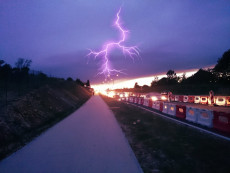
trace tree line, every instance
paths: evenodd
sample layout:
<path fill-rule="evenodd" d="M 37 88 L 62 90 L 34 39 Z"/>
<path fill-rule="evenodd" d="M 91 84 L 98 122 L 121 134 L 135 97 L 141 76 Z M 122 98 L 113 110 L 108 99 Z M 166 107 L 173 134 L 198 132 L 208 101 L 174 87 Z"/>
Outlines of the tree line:
<path fill-rule="evenodd" d="M 19 96 L 23 95 L 29 91 L 40 87 L 46 84 L 50 84 L 54 83 L 58 81 L 62 81 L 66 80 L 64 78 L 50 77 L 49 77 L 44 73 L 40 71 L 31 70 L 30 67 L 32 63 L 32 60 L 22 58 L 18 58 L 13 67 L 9 64 L 3 60 L 0 60 L 0 104 L 1 106 L 6 105 L 6 107 L 9 100 L 9 99 L 13 99 Z M 69 81 L 74 82 L 79 85 L 87 87 L 90 87 L 90 83 L 88 79 L 86 83 L 77 78 L 75 81 L 71 78 L 70 77 L 65 81 Z"/>
<path fill-rule="evenodd" d="M 196 90 L 198 95 L 198 93 L 207 93 L 209 89 L 210 90 L 214 90 L 218 93 L 223 94 L 230 94 L 230 48 L 228 51 L 224 52 L 224 53 L 221 58 L 218 59 L 217 64 L 213 67 L 215 68 L 205 69 L 199 69 L 196 73 L 191 76 L 187 78 L 185 72 L 182 76 L 178 76 L 175 72 L 175 71 L 171 69 L 167 71 L 166 76 L 168 76 L 160 79 L 157 78 L 159 77 L 155 77 L 151 84 L 151 86 L 146 86 L 148 85 L 141 86 L 136 83 L 135 84 L 133 89 L 131 89 L 132 91 L 141 92 L 159 91 L 168 90 L 172 90 L 177 93 L 180 93 L 180 91 L 184 93 L 192 93 L 196 94 Z M 190 91 L 193 90 L 195 91 Z"/>

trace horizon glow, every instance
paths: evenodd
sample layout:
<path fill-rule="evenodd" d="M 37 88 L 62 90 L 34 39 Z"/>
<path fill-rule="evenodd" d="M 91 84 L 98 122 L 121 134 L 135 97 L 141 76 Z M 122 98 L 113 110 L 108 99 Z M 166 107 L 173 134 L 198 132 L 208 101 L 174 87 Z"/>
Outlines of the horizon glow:
<path fill-rule="evenodd" d="M 93 55 L 95 59 L 98 57 L 102 59 L 102 62 L 99 73 L 96 75 L 100 75 L 104 74 L 105 76 L 105 78 L 109 78 L 112 75 L 114 75 L 118 73 L 125 73 L 121 71 L 123 70 L 119 70 L 112 68 L 110 61 L 109 54 L 113 47 L 117 47 L 122 50 L 122 51 L 125 57 L 127 55 L 133 60 L 134 60 L 134 56 L 139 56 L 139 50 L 137 46 L 134 46 L 128 47 L 122 44 L 126 41 L 128 30 L 126 30 L 121 26 L 120 17 L 121 8 L 120 8 L 116 15 L 116 20 L 114 24 L 116 28 L 120 31 L 121 35 L 121 39 L 118 41 L 112 41 L 107 43 L 103 46 L 102 50 L 98 51 L 94 51 L 90 49 L 89 48 L 90 53 L 86 56 L 90 56 Z"/>

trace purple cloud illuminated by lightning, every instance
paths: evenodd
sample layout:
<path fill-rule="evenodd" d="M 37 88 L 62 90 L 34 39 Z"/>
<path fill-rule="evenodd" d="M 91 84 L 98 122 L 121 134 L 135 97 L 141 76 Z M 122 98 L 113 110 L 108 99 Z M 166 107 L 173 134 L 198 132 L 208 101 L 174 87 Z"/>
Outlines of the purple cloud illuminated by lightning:
<path fill-rule="evenodd" d="M 120 8 L 116 15 L 115 27 L 119 30 L 121 34 L 121 38 L 120 40 L 116 42 L 114 41 L 107 43 L 103 46 L 103 49 L 97 52 L 89 49 L 90 50 L 90 54 L 89 52 L 88 56 L 93 55 L 95 59 L 98 57 L 102 59 L 102 64 L 99 71 L 98 75 L 104 74 L 106 77 L 106 78 L 117 73 L 123 73 L 122 70 L 119 70 L 111 68 L 110 63 L 109 54 L 111 50 L 111 48 L 116 47 L 117 47 L 122 50 L 122 51 L 124 55 L 128 55 L 130 58 L 134 60 L 134 56 L 139 56 L 139 50 L 137 46 L 134 46 L 128 47 L 122 44 L 125 42 L 125 41 L 127 37 L 127 33 L 130 31 L 124 29 L 121 25 L 120 20 L 120 16 L 121 8 Z"/>

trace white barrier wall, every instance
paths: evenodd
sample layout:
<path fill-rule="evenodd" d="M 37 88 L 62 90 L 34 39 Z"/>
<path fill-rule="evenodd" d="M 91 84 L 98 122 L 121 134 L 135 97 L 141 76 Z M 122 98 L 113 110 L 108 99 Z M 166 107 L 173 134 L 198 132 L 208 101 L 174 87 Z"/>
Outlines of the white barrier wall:
<path fill-rule="evenodd" d="M 176 115 L 176 105 L 174 104 L 168 104 L 168 114 L 174 116 Z"/>
<path fill-rule="evenodd" d="M 225 106 L 226 104 L 226 97 L 222 96 L 217 96 L 216 98 L 215 96 L 216 102 L 215 101 L 216 105 L 221 106 Z"/>
<path fill-rule="evenodd" d="M 197 123 L 205 126 L 212 127 L 213 125 L 213 111 L 204 109 L 198 109 L 197 112 L 198 117 L 197 122 Z"/>
<path fill-rule="evenodd" d="M 198 103 L 196 104 L 200 103 L 200 96 L 195 96 L 194 101 L 194 103 Z"/>
<path fill-rule="evenodd" d="M 203 104 L 207 104 L 208 102 L 208 97 L 206 96 L 201 96 L 200 99 L 200 103 Z"/>
<path fill-rule="evenodd" d="M 167 114 L 168 113 L 169 103 L 164 102 L 163 105 L 163 111 L 162 112 Z"/>
<path fill-rule="evenodd" d="M 187 106 L 186 107 L 186 120 L 196 123 L 197 123 L 198 115 L 197 110 L 198 112 L 198 109 L 193 107 Z"/>

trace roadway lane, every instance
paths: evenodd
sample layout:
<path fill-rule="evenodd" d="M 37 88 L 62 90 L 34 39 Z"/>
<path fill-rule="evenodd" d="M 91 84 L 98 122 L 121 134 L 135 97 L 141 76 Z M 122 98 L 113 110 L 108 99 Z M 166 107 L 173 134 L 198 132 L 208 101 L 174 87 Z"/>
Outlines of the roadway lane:
<path fill-rule="evenodd" d="M 142 171 L 136 158 L 114 116 L 102 99 L 98 96 L 93 96 L 89 101 L 78 110 L 40 136 L 20 150 L 13 154 L 11 156 L 0 162 L 0 172 L 3 173 L 53 173 L 51 172 L 60 173 L 140 173 Z"/>

